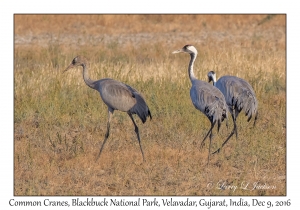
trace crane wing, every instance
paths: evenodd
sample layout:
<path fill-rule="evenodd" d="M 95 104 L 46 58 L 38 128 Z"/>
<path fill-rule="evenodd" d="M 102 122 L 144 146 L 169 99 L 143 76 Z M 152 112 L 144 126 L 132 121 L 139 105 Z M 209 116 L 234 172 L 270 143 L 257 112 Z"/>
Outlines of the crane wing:
<path fill-rule="evenodd" d="M 234 76 L 223 76 L 217 81 L 216 85 L 219 90 L 223 93 L 226 99 L 226 102 L 229 107 L 230 110 L 235 109 L 237 110 L 235 118 L 238 114 L 243 108 L 246 116 L 248 116 L 248 122 L 252 117 L 252 115 L 256 115 L 257 111 L 258 103 L 253 89 L 249 83 L 242 79 Z"/>
<path fill-rule="evenodd" d="M 102 79 L 104 80 L 99 80 L 100 86 L 99 84 L 99 89 L 100 95 L 105 104 L 111 108 L 115 110 L 126 111 L 126 112 L 131 108 L 133 107 L 136 102 L 135 96 L 132 91 L 128 88 L 128 86 L 118 81 L 111 79 Z"/>
<path fill-rule="evenodd" d="M 217 120 L 221 122 L 225 119 L 223 118 L 227 118 L 227 108 L 223 94 L 216 88 L 214 86 L 203 84 L 204 82 L 201 81 L 202 83 L 193 84 L 193 85 L 190 91 L 190 94 L 192 102 L 196 109 L 200 110 L 202 112 L 209 118 L 211 122 L 215 122 Z"/>

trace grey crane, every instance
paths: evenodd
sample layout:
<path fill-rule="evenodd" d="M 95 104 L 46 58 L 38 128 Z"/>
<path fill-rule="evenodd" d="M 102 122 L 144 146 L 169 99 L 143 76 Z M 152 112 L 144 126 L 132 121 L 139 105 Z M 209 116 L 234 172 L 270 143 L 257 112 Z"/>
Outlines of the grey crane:
<path fill-rule="evenodd" d="M 144 99 L 140 93 L 135 89 L 123 83 L 109 78 L 105 78 L 100 80 L 95 81 L 89 78 L 88 69 L 88 63 L 86 59 L 82 56 L 78 56 L 73 59 L 71 63 L 64 71 L 64 72 L 72 68 L 79 66 L 83 66 L 83 79 L 87 86 L 98 91 L 103 101 L 108 107 L 108 114 L 107 129 L 105 137 L 96 160 L 99 159 L 104 146 L 109 136 L 111 118 L 113 114 L 114 110 L 119 110 L 127 113 L 132 121 L 135 128 L 135 133 L 136 133 L 142 155 L 144 162 L 145 160 L 144 155 L 141 144 L 138 127 L 135 122 L 132 115 L 136 113 L 144 124 L 149 116 L 151 120 L 152 118 L 150 111 Z"/>
<path fill-rule="evenodd" d="M 220 127 L 221 123 L 227 116 L 227 107 L 226 102 L 224 96 L 219 89 L 215 87 L 204 81 L 199 80 L 195 77 L 194 73 L 193 68 L 194 63 L 197 56 L 197 51 L 195 47 L 191 45 L 185 45 L 183 48 L 175 51 L 173 53 L 190 53 L 190 60 L 188 68 L 189 77 L 191 81 L 192 85 L 190 92 L 190 97 L 195 108 L 199 110 L 204 114 L 205 114 L 210 121 L 211 125 L 210 129 L 201 143 L 201 148 L 209 134 L 210 138 L 210 141 L 208 157 L 208 164 L 209 162 L 210 155 L 212 136 L 212 131 L 217 121 L 218 125 L 218 132 Z"/>
<path fill-rule="evenodd" d="M 220 148 L 213 153 L 219 152 L 222 147 L 226 144 L 231 136 L 235 133 L 238 139 L 236 120 L 240 112 L 244 110 L 245 114 L 248 118 L 248 123 L 255 114 L 254 122 L 254 126 L 257 119 L 258 113 L 258 102 L 255 96 L 254 90 L 248 82 L 241 78 L 234 76 L 223 76 L 216 81 L 216 74 L 214 71 L 210 71 L 207 76 L 210 83 L 212 81 L 214 86 L 218 88 L 222 92 L 225 97 L 227 104 L 233 120 L 234 126 L 233 130 L 229 136 L 224 142 Z"/>

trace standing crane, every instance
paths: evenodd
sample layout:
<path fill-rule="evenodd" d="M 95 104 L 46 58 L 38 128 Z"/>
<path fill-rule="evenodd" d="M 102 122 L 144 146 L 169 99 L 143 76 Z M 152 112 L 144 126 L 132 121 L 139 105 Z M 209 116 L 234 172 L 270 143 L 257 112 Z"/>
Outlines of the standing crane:
<path fill-rule="evenodd" d="M 114 110 L 119 110 L 127 113 L 132 121 L 135 128 L 135 133 L 136 133 L 142 155 L 144 162 L 145 160 L 144 155 L 141 144 L 138 127 L 135 122 L 132 115 L 136 113 L 144 124 L 149 116 L 151 120 L 152 118 L 150 111 L 144 99 L 140 93 L 135 89 L 123 83 L 109 78 L 105 78 L 100 80 L 95 81 L 89 78 L 88 69 L 87 67 L 88 63 L 86 59 L 82 56 L 78 56 L 73 59 L 71 63 L 64 71 L 65 72 L 70 69 L 79 66 L 83 66 L 83 79 L 87 86 L 98 91 L 103 101 L 107 106 L 108 110 L 108 114 L 107 129 L 105 137 L 96 160 L 98 160 L 100 156 L 104 146 L 109 136 L 110 128 L 110 124 L 111 120 Z"/>
<path fill-rule="evenodd" d="M 189 53 L 191 58 L 189 63 L 188 70 L 190 81 L 191 79 L 192 86 L 190 90 L 190 97 L 195 108 L 199 110 L 204 114 L 205 114 L 210 121 L 211 125 L 210 129 L 201 143 L 201 148 L 204 144 L 204 142 L 209 134 L 210 138 L 210 141 L 208 157 L 208 164 L 209 162 L 210 153 L 211 147 L 212 135 L 212 131 L 217 121 L 218 125 L 218 132 L 220 127 L 221 123 L 227 116 L 227 107 L 226 102 L 224 96 L 219 89 L 215 87 L 204 81 L 199 80 L 195 77 L 194 73 L 193 68 L 194 63 L 197 56 L 197 51 L 195 47 L 190 45 L 185 45 L 183 48 L 175 51 L 172 53 Z"/>
<path fill-rule="evenodd" d="M 257 119 L 258 113 L 258 102 L 255 96 L 254 91 L 250 84 L 243 79 L 235 76 L 223 76 L 216 82 L 216 74 L 214 71 L 210 71 L 207 76 L 210 83 L 212 81 L 214 86 L 218 88 L 222 92 L 225 97 L 227 104 L 233 120 L 234 126 L 233 130 L 229 136 L 224 142 L 220 148 L 213 153 L 219 152 L 221 148 L 225 145 L 231 136 L 235 133 L 238 139 L 236 120 L 240 112 L 244 110 L 245 114 L 248 118 L 248 123 L 255 114 L 254 127 Z"/>

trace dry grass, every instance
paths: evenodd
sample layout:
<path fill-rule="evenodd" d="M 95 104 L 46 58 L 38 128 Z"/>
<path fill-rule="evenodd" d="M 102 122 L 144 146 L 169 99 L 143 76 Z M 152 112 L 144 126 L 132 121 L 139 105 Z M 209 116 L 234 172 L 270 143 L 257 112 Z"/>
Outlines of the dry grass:
<path fill-rule="evenodd" d="M 14 126 L 14 191 L 15 195 L 286 195 L 286 49 L 285 36 L 286 24 L 284 15 L 85 15 L 15 15 Z M 237 75 L 248 80 L 256 92 L 259 103 L 259 118 L 255 129 L 242 114 L 238 119 L 239 139 L 232 138 L 219 155 L 213 155 L 210 165 L 206 167 L 208 145 L 203 149 L 199 149 L 200 143 L 209 128 L 209 123 L 205 116 L 194 108 L 189 97 L 190 82 L 187 75 L 187 67 L 189 59 L 188 55 L 174 55 L 170 53 L 186 44 L 193 44 L 198 50 L 199 54 L 195 66 L 195 72 L 198 79 L 207 80 L 206 73 L 213 68 L 220 76 L 227 74 Z M 136 118 L 140 131 L 143 148 L 147 162 L 143 162 L 132 124 L 125 113 L 115 112 L 111 126 L 111 135 L 98 162 L 93 162 L 106 132 L 107 107 L 102 103 L 98 93 L 85 85 L 79 68 L 62 74 L 62 71 L 77 54 L 85 55 L 90 61 L 90 74 L 92 78 L 110 77 L 126 82 L 142 92 L 153 114 L 153 120 L 143 124 Z M 239 186 L 248 181 L 250 189 L 255 182 L 275 187 L 275 189 L 236 190 L 217 189 L 218 182 Z M 214 136 L 213 147 L 217 148 L 230 132 L 224 124 L 219 134 Z"/>

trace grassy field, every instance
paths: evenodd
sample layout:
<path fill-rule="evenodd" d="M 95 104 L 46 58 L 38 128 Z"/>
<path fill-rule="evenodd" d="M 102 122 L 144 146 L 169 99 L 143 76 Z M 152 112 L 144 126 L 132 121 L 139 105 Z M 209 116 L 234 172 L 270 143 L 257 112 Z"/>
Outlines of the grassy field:
<path fill-rule="evenodd" d="M 286 195 L 286 15 L 15 15 L 14 76 L 14 195 L 232 195 Z M 235 75 L 246 79 L 254 88 L 259 104 L 259 117 L 255 128 L 242 113 L 238 119 L 239 139 L 232 138 L 219 154 L 211 155 L 210 165 L 206 167 L 208 151 L 208 140 L 204 148 L 200 149 L 200 144 L 210 126 L 209 120 L 192 105 L 189 95 L 190 83 L 187 71 L 189 56 L 185 54 L 173 55 L 172 51 L 182 48 L 186 44 L 192 44 L 198 49 L 198 57 L 194 67 L 197 78 L 207 81 L 207 72 L 214 69 L 218 77 L 225 75 Z M 139 129 L 146 162 L 143 161 L 132 123 L 126 113 L 115 111 L 111 125 L 111 134 L 99 160 L 94 162 L 106 132 L 107 108 L 101 100 L 98 92 L 86 86 L 82 78 L 82 69 L 78 68 L 62 73 L 76 55 L 83 55 L 89 60 L 90 76 L 94 79 L 109 77 L 122 81 L 138 89 L 144 96 L 153 116 L 152 120 L 144 124 L 135 116 Z M 229 129 L 222 125 L 219 134 L 214 129 L 213 149 L 217 149 L 228 135 L 234 125 L 229 117 Z"/>

